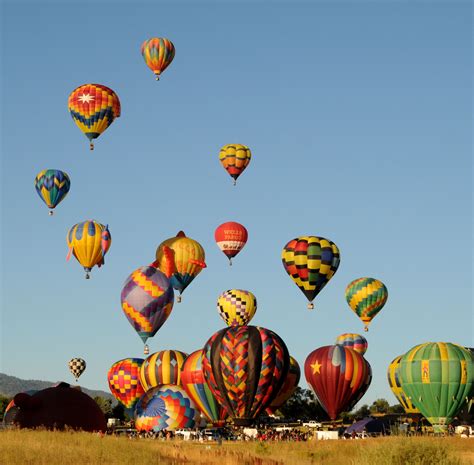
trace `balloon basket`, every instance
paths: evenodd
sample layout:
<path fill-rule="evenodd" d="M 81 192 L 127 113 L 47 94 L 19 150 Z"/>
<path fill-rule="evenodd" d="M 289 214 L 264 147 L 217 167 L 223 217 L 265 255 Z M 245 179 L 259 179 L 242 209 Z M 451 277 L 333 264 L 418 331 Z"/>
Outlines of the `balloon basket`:
<path fill-rule="evenodd" d="M 94 145 L 91 141 L 90 145 L 90 149 L 91 151 L 94 150 Z"/>
<path fill-rule="evenodd" d="M 229 266 L 232 266 L 232 260 L 230 257 L 229 262 Z"/>
<path fill-rule="evenodd" d="M 86 280 L 90 279 L 90 274 L 88 273 L 85 274 L 85 279 L 88 279 Z"/>
<path fill-rule="evenodd" d="M 177 303 L 181 303 L 182 299 L 183 298 L 179 295 L 178 294 L 176 301 L 177 299 Z"/>
<path fill-rule="evenodd" d="M 365 326 L 364 328 L 364 332 L 368 332 L 369 328 L 368 330 L 368 326 Z"/>
<path fill-rule="evenodd" d="M 148 355 L 149 353 L 149 349 L 148 345 L 145 345 L 144 348 L 144 352 L 143 350 L 144 355 Z"/>
<path fill-rule="evenodd" d="M 51 210 L 49 212 L 49 216 L 53 216 L 54 212 L 55 211 Z"/>
<path fill-rule="evenodd" d="M 233 185 L 236 186 L 236 181 L 234 178 Z"/>
<path fill-rule="evenodd" d="M 314 308 L 314 304 L 311 302 L 310 301 L 307 305 L 307 309 L 309 310 L 313 310 Z"/>

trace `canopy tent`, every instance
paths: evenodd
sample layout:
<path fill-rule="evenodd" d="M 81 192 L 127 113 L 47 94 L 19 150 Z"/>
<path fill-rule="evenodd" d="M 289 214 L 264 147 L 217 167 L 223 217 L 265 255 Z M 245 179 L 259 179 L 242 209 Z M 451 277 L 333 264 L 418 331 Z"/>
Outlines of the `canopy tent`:
<path fill-rule="evenodd" d="M 356 422 L 350 426 L 344 432 L 350 434 L 353 432 L 358 433 L 364 432 L 364 428 L 367 433 L 385 433 L 385 426 L 383 422 L 374 418 L 368 417 Z"/>

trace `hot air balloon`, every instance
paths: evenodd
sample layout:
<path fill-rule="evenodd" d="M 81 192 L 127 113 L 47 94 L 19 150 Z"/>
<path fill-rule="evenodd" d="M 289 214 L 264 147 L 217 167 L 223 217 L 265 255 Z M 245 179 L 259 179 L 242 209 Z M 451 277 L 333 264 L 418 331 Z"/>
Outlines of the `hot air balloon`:
<path fill-rule="evenodd" d="M 350 283 L 347 287 L 345 293 L 347 301 L 350 307 L 362 321 L 365 324 L 364 331 L 368 331 L 368 327 L 371 321 L 384 306 L 388 298 L 388 291 L 384 284 L 379 280 L 372 278 L 358 278 Z"/>
<path fill-rule="evenodd" d="M 217 309 L 221 318 L 225 321 L 228 326 L 240 326 L 247 325 L 254 316 L 257 309 L 257 301 L 255 295 L 249 291 L 236 289 L 232 289 L 223 292 L 219 297 L 217 301 Z"/>
<path fill-rule="evenodd" d="M 89 279 L 91 269 L 95 266 L 101 267 L 105 262 L 104 257 L 111 245 L 111 237 L 108 225 L 104 225 L 94 220 L 89 220 L 77 224 L 71 227 L 67 235 L 67 242 L 69 250 L 67 260 L 73 255 L 84 268 L 86 273 L 85 278 Z"/>
<path fill-rule="evenodd" d="M 308 383 L 312 388 L 322 406 L 332 420 L 337 418 L 338 414 L 355 405 L 355 400 L 359 401 L 370 385 L 371 375 L 371 369 L 369 364 L 363 356 L 353 350 L 341 345 L 333 345 L 318 348 L 309 354 L 305 362 L 305 376 Z"/>
<path fill-rule="evenodd" d="M 402 356 L 400 355 L 393 360 L 390 364 L 387 371 L 387 375 L 388 383 L 393 393 L 397 399 L 404 409 L 407 414 L 414 413 L 420 413 L 420 411 L 414 406 L 409 398 L 405 394 L 401 386 L 399 373 L 400 363 Z"/>
<path fill-rule="evenodd" d="M 97 138 L 111 125 L 115 118 L 120 117 L 121 111 L 121 107 L 119 99 L 117 95 L 112 89 L 100 84 L 85 84 L 78 87 L 69 95 L 68 104 L 69 111 L 75 123 L 90 141 L 90 149 L 94 150 L 94 145 L 92 141 Z"/>
<path fill-rule="evenodd" d="M 340 255 L 338 247 L 332 242 L 324 238 L 312 236 L 303 236 L 294 239 L 288 242 L 283 249 L 282 254 L 282 260 L 285 270 L 308 299 L 308 309 L 315 308 L 312 302 L 337 271 L 340 261 Z"/>
<path fill-rule="evenodd" d="M 137 358 L 127 358 L 114 363 L 108 371 L 108 382 L 110 391 L 114 396 L 127 410 L 129 414 L 132 412 L 136 404 L 144 392 L 139 379 L 140 368 L 144 360 Z"/>
<path fill-rule="evenodd" d="M 461 409 L 467 403 L 474 388 L 474 359 L 472 353 L 459 345 L 451 343 L 439 342 L 417 345 L 403 355 L 400 361 L 399 374 L 400 383 L 404 393 L 433 426 L 435 432 L 443 432 Z"/>
<path fill-rule="evenodd" d="M 182 368 L 181 375 L 181 385 L 200 411 L 214 426 L 223 425 L 228 415 L 223 406 L 219 404 L 210 389 L 205 380 L 202 368 L 202 363 L 203 351 L 200 349 L 190 354 L 186 359 Z"/>
<path fill-rule="evenodd" d="M 152 266 L 146 266 L 137 269 L 127 278 L 121 293 L 121 303 L 123 312 L 145 345 L 144 354 L 148 353 L 147 339 L 154 336 L 168 318 L 172 310 L 174 301 L 174 291 L 168 278 L 159 270 Z"/>
<path fill-rule="evenodd" d="M 202 367 L 207 384 L 220 405 L 224 407 L 237 426 L 243 426 L 251 424 L 254 418 L 266 409 L 278 393 L 286 378 L 290 363 L 288 351 L 284 342 L 277 334 L 265 328 L 250 326 L 232 326 L 216 332 L 207 342 L 203 349 Z"/>
<path fill-rule="evenodd" d="M 141 47 L 141 52 L 146 64 L 153 72 L 155 75 L 157 81 L 161 74 L 170 64 L 172 62 L 175 55 L 175 48 L 173 44 L 169 39 L 163 38 L 152 38 L 144 41 Z"/>
<path fill-rule="evenodd" d="M 336 339 L 335 344 L 343 345 L 344 346 L 350 348 L 354 350 L 362 355 L 364 355 L 368 347 L 368 343 L 366 339 L 362 335 L 351 333 L 346 333 L 339 335 Z"/>
<path fill-rule="evenodd" d="M 181 371 L 187 354 L 183 352 L 175 350 L 163 350 L 150 355 L 143 363 L 140 370 L 140 381 L 145 391 L 157 386 L 165 384 L 173 384 L 180 385 L 181 377 Z"/>
<path fill-rule="evenodd" d="M 70 180 L 68 175 L 64 172 L 60 170 L 50 169 L 44 169 L 35 177 L 35 187 L 38 194 L 45 204 L 51 209 L 49 214 L 53 216 L 53 210 L 66 196 L 70 188 Z"/>
<path fill-rule="evenodd" d="M 192 401 L 181 387 L 171 384 L 166 384 L 151 389 L 142 396 L 136 406 L 135 413 L 135 428 L 139 431 L 150 431 L 173 430 L 183 428 L 194 428 L 195 424 L 199 421 L 200 413 Z"/>
<path fill-rule="evenodd" d="M 250 162 L 251 158 L 251 151 L 247 146 L 240 144 L 229 144 L 222 147 L 219 154 L 220 161 L 223 167 L 234 180 L 234 185 L 236 185 L 237 178 L 241 175 Z"/>
<path fill-rule="evenodd" d="M 244 226 L 236 222 L 226 222 L 217 227 L 215 231 L 215 241 L 222 252 L 228 257 L 230 266 L 232 263 L 232 258 L 234 257 L 242 250 L 246 243 L 248 238 L 248 232 Z"/>
<path fill-rule="evenodd" d="M 289 370 L 284 382 L 277 395 L 273 400 L 266 410 L 266 414 L 272 415 L 282 406 L 283 406 L 288 399 L 292 396 L 296 389 L 299 383 L 301 372 L 298 362 L 290 355 L 290 363 Z"/>
<path fill-rule="evenodd" d="M 68 366 L 70 371 L 73 375 L 75 377 L 76 381 L 76 383 L 78 379 L 85 370 L 86 368 L 86 361 L 81 358 L 73 358 L 68 362 Z"/>
<path fill-rule="evenodd" d="M 169 276 L 174 289 L 178 290 L 179 294 L 177 301 L 181 302 L 181 294 L 200 272 L 206 267 L 204 250 L 198 242 L 186 236 L 181 230 L 177 235 L 162 242 L 157 249 L 155 265 L 166 274 L 169 269 L 172 276 Z"/>

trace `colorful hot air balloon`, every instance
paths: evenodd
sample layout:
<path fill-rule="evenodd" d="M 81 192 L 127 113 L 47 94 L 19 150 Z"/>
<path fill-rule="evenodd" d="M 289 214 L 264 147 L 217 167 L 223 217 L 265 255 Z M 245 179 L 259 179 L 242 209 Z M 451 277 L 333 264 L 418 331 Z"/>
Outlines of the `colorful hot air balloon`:
<path fill-rule="evenodd" d="M 362 335 L 351 333 L 346 333 L 339 335 L 336 339 L 335 344 L 343 345 L 344 346 L 350 348 L 354 350 L 362 355 L 364 355 L 368 347 L 368 343 L 366 339 Z"/>
<path fill-rule="evenodd" d="M 76 383 L 78 379 L 85 370 L 86 368 L 86 361 L 81 358 L 73 358 L 68 362 L 68 366 L 70 371 L 73 375 L 75 377 L 76 381 Z"/>
<path fill-rule="evenodd" d="M 312 388 L 322 406 L 332 420 L 336 419 L 339 413 L 354 405 L 363 395 L 369 387 L 371 379 L 371 369 L 369 364 L 363 356 L 353 350 L 341 345 L 333 345 L 318 348 L 309 354 L 305 362 L 305 376 L 308 383 Z"/>
<path fill-rule="evenodd" d="M 294 239 L 288 242 L 283 249 L 281 257 L 285 270 L 308 299 L 308 309 L 314 308 L 312 301 L 325 286 L 337 271 L 340 261 L 340 255 L 338 247 L 332 242 L 324 238 L 312 236 L 303 236 Z"/>
<path fill-rule="evenodd" d="M 250 326 L 232 326 L 216 332 L 207 342 L 203 349 L 202 367 L 206 381 L 211 391 L 221 406 L 225 408 L 236 425 L 244 426 L 252 423 L 253 419 L 266 409 L 278 393 L 286 377 L 289 367 L 289 355 L 285 343 L 277 334 L 265 328 Z"/>
<path fill-rule="evenodd" d="M 97 265 L 99 267 L 104 264 L 104 257 L 111 245 L 111 237 L 108 225 L 104 225 L 94 220 L 88 220 L 74 225 L 69 231 L 67 235 L 67 242 L 69 250 L 67 260 L 73 255 L 84 268 L 86 272 L 85 278 L 89 280 L 89 274 L 92 268 Z"/>
<path fill-rule="evenodd" d="M 407 414 L 414 413 L 420 413 L 420 411 L 414 406 L 409 398 L 405 394 L 401 386 L 399 370 L 400 366 L 400 361 L 403 356 L 398 356 L 391 362 L 389 366 L 387 371 L 387 375 L 388 383 L 393 393 L 397 399 L 404 409 Z"/>
<path fill-rule="evenodd" d="M 403 355 L 400 361 L 399 374 L 400 383 L 404 393 L 433 426 L 435 432 L 443 432 L 461 409 L 469 400 L 474 388 L 474 358 L 471 352 L 463 347 L 452 343 L 438 342 L 417 345 Z"/>
<path fill-rule="evenodd" d="M 198 242 L 186 236 L 181 230 L 177 235 L 162 242 L 157 249 L 155 265 L 166 274 L 168 269 L 171 269 L 171 285 L 180 293 L 176 301 L 181 302 L 181 294 L 200 272 L 206 267 L 204 250 Z M 172 266 L 169 265 L 171 260 Z"/>
<path fill-rule="evenodd" d="M 168 318 L 172 310 L 174 301 L 174 291 L 168 278 L 159 270 L 152 266 L 146 266 L 137 269 L 127 278 L 121 293 L 121 303 L 123 312 L 145 345 L 145 354 L 149 353 L 146 344 L 147 339 L 154 336 Z"/>
<path fill-rule="evenodd" d="M 254 316 L 257 309 L 257 301 L 255 295 L 249 291 L 236 289 L 232 289 L 223 292 L 219 297 L 217 301 L 217 308 L 219 315 L 225 322 L 229 326 L 240 326 L 247 325 Z"/>
<path fill-rule="evenodd" d="M 290 364 L 288 373 L 284 382 L 277 395 L 266 409 L 266 413 L 270 415 L 274 414 L 280 407 L 284 405 L 287 400 L 292 396 L 298 386 L 301 375 L 301 371 L 298 362 L 290 355 Z"/>
<path fill-rule="evenodd" d="M 202 363 L 203 351 L 200 349 L 190 354 L 186 359 L 182 368 L 181 375 L 181 385 L 203 415 L 214 425 L 223 425 L 228 415 L 225 409 L 218 402 L 211 391 L 205 380 L 202 368 Z"/>
<path fill-rule="evenodd" d="M 123 404 L 130 414 L 144 392 L 139 379 L 140 368 L 144 360 L 137 358 L 127 358 L 114 363 L 108 371 L 108 382 L 110 391 L 119 402 Z"/>
<path fill-rule="evenodd" d="M 180 385 L 181 377 L 181 371 L 187 354 L 183 352 L 175 350 L 163 350 L 150 355 L 143 363 L 140 370 L 140 381 L 145 391 L 157 386 L 165 384 L 173 384 Z"/>
<path fill-rule="evenodd" d="M 153 72 L 155 74 L 156 80 L 159 80 L 160 75 L 170 64 L 172 62 L 175 55 L 175 48 L 172 42 L 165 38 L 152 38 L 144 41 L 141 47 L 141 52 L 146 64 Z"/>
<path fill-rule="evenodd" d="M 232 258 L 234 257 L 242 250 L 246 243 L 248 238 L 248 232 L 244 226 L 236 222 L 226 222 L 217 227 L 215 231 L 215 241 L 222 252 L 228 257 L 230 266 L 232 263 Z"/>
<path fill-rule="evenodd" d="M 220 161 L 223 167 L 234 180 L 234 185 L 236 185 L 237 178 L 241 175 L 250 162 L 251 158 L 251 151 L 247 146 L 240 144 L 228 144 L 221 148 L 219 156 Z"/>
<path fill-rule="evenodd" d="M 75 123 L 90 141 L 90 149 L 94 150 L 94 145 L 92 141 L 97 138 L 111 125 L 115 118 L 120 117 L 121 111 L 121 107 L 119 99 L 116 93 L 111 89 L 103 85 L 97 84 L 85 84 L 76 88 L 70 95 L 68 101 L 68 109 Z"/>
<path fill-rule="evenodd" d="M 68 175 L 64 172 L 60 170 L 50 169 L 40 171 L 35 179 L 35 187 L 38 194 L 45 204 L 51 209 L 49 214 L 53 216 L 53 210 L 66 196 L 70 188 L 70 180 Z"/>
<path fill-rule="evenodd" d="M 368 331 L 368 327 L 371 321 L 384 306 L 388 298 L 388 291 L 384 284 L 379 280 L 372 278 L 358 278 L 350 283 L 347 287 L 345 293 L 346 299 L 350 307 L 362 321 L 365 324 L 364 331 Z"/>
<path fill-rule="evenodd" d="M 135 413 L 135 428 L 139 431 L 151 431 L 172 430 L 184 428 L 194 428 L 200 417 L 200 413 L 192 401 L 181 387 L 171 384 L 166 384 L 151 389 L 142 396 L 136 406 Z"/>

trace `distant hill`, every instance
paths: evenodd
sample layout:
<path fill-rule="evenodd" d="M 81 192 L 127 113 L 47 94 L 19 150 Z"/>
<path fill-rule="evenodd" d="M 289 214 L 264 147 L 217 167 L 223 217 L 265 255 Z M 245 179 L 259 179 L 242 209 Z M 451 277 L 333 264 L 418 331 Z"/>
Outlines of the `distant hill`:
<path fill-rule="evenodd" d="M 38 380 L 26 380 L 0 373 L 0 395 L 8 397 L 13 397 L 16 393 L 32 390 L 40 390 L 53 386 L 58 383 Z M 82 391 L 92 397 L 98 396 L 115 400 L 111 394 L 100 390 L 90 390 L 82 386 L 81 387 Z M 75 383 L 69 383 L 73 386 Z"/>

